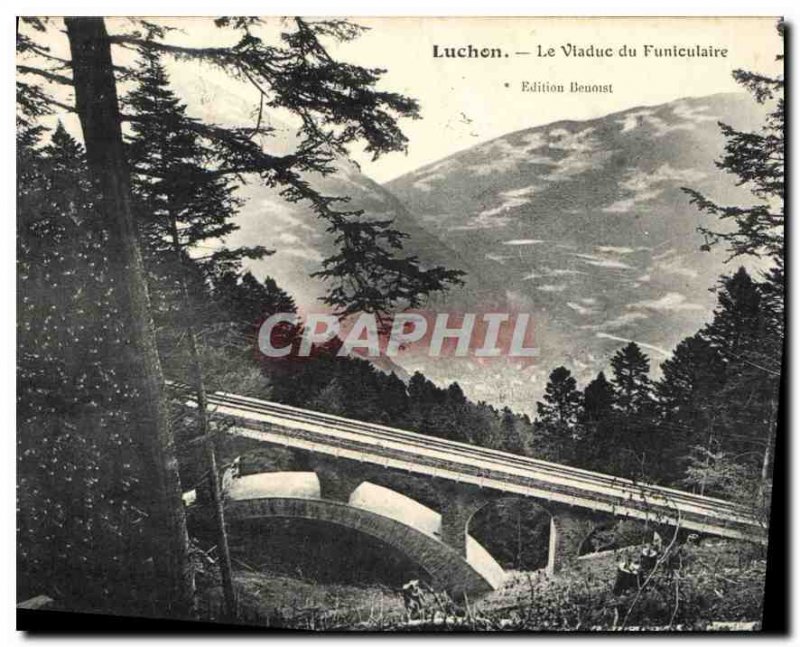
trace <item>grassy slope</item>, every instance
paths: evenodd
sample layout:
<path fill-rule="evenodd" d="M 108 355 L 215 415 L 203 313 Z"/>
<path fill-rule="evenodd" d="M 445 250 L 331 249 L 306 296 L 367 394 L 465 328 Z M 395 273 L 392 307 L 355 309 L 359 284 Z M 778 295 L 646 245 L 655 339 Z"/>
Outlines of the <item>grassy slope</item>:
<path fill-rule="evenodd" d="M 752 547 L 710 540 L 706 544 L 686 550 L 682 567 L 676 577 L 656 576 L 645 590 L 614 597 L 612 592 L 616 564 L 621 554 L 612 552 L 581 558 L 574 567 L 552 579 L 539 572 L 513 574 L 506 586 L 479 601 L 450 605 L 431 598 L 426 605 L 427 616 L 408 621 L 399 592 L 380 586 L 321 585 L 310 581 L 255 571 L 238 571 L 236 579 L 240 597 L 241 622 L 249 625 L 318 630 L 359 631 L 405 631 L 440 630 L 473 631 L 567 631 L 611 630 L 623 626 L 629 629 L 748 629 L 750 625 L 711 625 L 719 622 L 736 623 L 761 621 L 765 563 Z M 218 586 L 206 591 L 210 611 L 220 606 Z"/>

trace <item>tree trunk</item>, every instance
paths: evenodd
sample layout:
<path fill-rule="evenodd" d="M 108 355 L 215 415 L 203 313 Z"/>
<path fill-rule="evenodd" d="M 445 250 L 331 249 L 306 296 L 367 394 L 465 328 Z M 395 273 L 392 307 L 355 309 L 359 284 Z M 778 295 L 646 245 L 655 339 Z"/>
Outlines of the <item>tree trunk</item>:
<path fill-rule="evenodd" d="M 771 461 L 772 443 L 771 434 L 767 437 L 767 442 L 763 457 L 759 490 L 759 499 L 761 499 L 765 496 L 767 483 L 769 478 L 769 468 Z"/>
<path fill-rule="evenodd" d="M 195 381 L 194 385 L 198 404 L 198 413 L 200 425 L 200 432 L 205 452 L 217 533 L 223 591 L 227 617 L 234 620 L 237 615 L 236 595 L 232 575 L 232 567 L 225 520 L 223 494 L 221 489 L 215 449 L 209 422 L 207 395 L 202 361 L 199 351 L 198 338 L 190 311 L 191 303 L 187 282 L 188 269 L 181 244 L 177 223 L 174 217 L 170 216 L 170 224 L 173 248 L 180 267 L 179 281 L 186 320 L 185 327 L 190 349 L 190 355 Z"/>
<path fill-rule="evenodd" d="M 130 175 L 124 155 L 119 109 L 109 41 L 103 18 L 65 18 L 71 52 L 76 108 L 83 132 L 89 169 L 109 235 L 109 258 L 120 286 L 119 302 L 129 336 L 130 364 L 138 393 L 134 423 L 135 439 L 142 453 L 149 489 L 145 495 L 156 572 L 163 581 L 158 594 L 166 616 L 187 616 L 192 613 L 194 601 L 194 583 L 178 467 L 164 394 L 164 386 L 145 278 L 131 207 Z"/>
<path fill-rule="evenodd" d="M 762 462 L 761 475 L 758 496 L 759 502 L 764 504 L 770 472 L 769 467 L 772 460 L 772 442 L 773 434 L 777 434 L 777 402 L 773 399 L 770 403 L 770 416 L 767 434 L 766 445 Z M 768 516 L 768 509 L 765 508 L 766 515 Z"/>
<path fill-rule="evenodd" d="M 714 430 L 715 418 L 712 417 L 709 421 L 709 436 L 706 451 L 706 455 L 705 468 L 700 486 L 699 494 L 703 497 L 705 490 L 705 486 L 708 473 L 710 469 L 710 465 L 712 448 L 712 444 L 714 440 Z"/>

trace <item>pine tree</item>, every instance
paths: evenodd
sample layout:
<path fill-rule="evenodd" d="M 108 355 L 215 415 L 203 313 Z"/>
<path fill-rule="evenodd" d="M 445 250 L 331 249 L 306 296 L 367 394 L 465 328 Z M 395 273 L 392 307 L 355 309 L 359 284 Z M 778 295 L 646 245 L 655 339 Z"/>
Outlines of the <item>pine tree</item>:
<path fill-rule="evenodd" d="M 612 357 L 611 362 L 613 373 L 612 383 L 615 391 L 615 404 L 617 427 L 617 438 L 614 463 L 621 466 L 621 474 L 627 477 L 645 480 L 657 480 L 656 476 L 660 461 L 659 435 L 655 433 L 653 414 L 652 385 L 649 377 L 650 361 L 635 342 L 630 342 Z"/>
<path fill-rule="evenodd" d="M 437 397 L 431 407 L 428 420 L 431 428 L 435 429 L 436 435 L 446 439 L 464 442 L 468 442 L 469 438 L 468 421 L 469 414 L 467 400 L 458 382 L 453 382 L 445 390 L 438 390 Z"/>
<path fill-rule="evenodd" d="M 131 166 L 138 227 L 149 269 L 167 279 L 186 273 L 181 266 L 181 257 L 176 258 L 173 246 L 173 236 L 177 233 L 182 253 L 221 240 L 239 228 L 233 221 L 242 202 L 235 195 L 236 186 L 228 176 L 218 174 L 213 170 L 214 150 L 197 132 L 197 121 L 187 117 L 186 107 L 171 90 L 165 69 L 157 52 L 143 47 L 139 66 L 133 71 L 138 83 L 124 100 L 133 118 L 127 151 Z M 192 255 L 192 260 L 206 280 L 239 269 L 241 258 L 261 258 L 268 252 L 261 246 L 231 249 L 217 245 L 213 253 Z"/>
<path fill-rule="evenodd" d="M 785 280 L 783 267 L 779 264 L 769 269 L 765 274 L 763 281 L 758 284 L 762 297 L 762 304 L 764 312 L 766 333 L 763 339 L 761 360 L 766 368 L 773 373 L 777 373 L 781 371 L 784 355 L 785 301 Z"/>
<path fill-rule="evenodd" d="M 288 23 L 277 44 L 266 43 L 259 34 L 260 18 L 216 20 L 217 28 L 240 36 L 234 46 L 214 48 L 177 46 L 167 42 L 168 30 L 147 21 L 139 21 L 140 30 L 116 35 L 112 41 L 117 45 L 205 63 L 252 84 L 261 95 L 256 125 L 230 128 L 194 122 L 193 127 L 208 140 L 215 155 L 212 174 L 257 177 L 270 187 L 278 186 L 287 201 L 308 203 L 336 242 L 339 251 L 323 261 L 321 269 L 313 275 L 323 280 L 328 288 L 323 300 L 341 316 L 362 312 L 375 313 L 385 324 L 387 315 L 398 309 L 418 307 L 427 296 L 461 283 L 462 272 L 437 266 L 427 267 L 415 256 L 403 256 L 404 233 L 394 228 L 391 221 L 368 217 L 362 210 L 345 209 L 347 197 L 323 195 L 306 180 L 307 173 L 326 175 L 336 172 L 335 159 L 348 156 L 348 148 L 360 141 L 375 158 L 385 153 L 404 150 L 407 141 L 396 122 L 400 116 L 418 117 L 418 103 L 402 95 L 375 89 L 383 72 L 336 61 L 328 52 L 323 41 L 348 42 L 358 37 L 363 28 L 343 20 L 308 21 L 297 17 Z M 299 118 L 298 145 L 294 151 L 280 157 L 264 150 L 272 130 L 263 123 L 265 110 L 288 110 Z"/>
<path fill-rule="evenodd" d="M 153 544 L 161 549 L 153 555 L 166 609 L 179 615 L 191 612 L 192 576 L 179 479 L 163 388 L 163 379 L 150 299 L 145 276 L 135 223 L 139 223 L 155 275 L 170 277 L 172 259 L 157 232 L 166 232 L 173 247 L 202 241 L 206 235 L 223 236 L 231 224 L 214 213 L 191 223 L 180 210 L 164 211 L 164 200 L 200 214 L 207 203 L 232 205 L 230 186 L 215 179 L 248 175 L 271 187 L 279 187 L 287 200 L 307 202 L 339 245 L 340 252 L 326 260 L 318 276 L 327 283 L 326 302 L 340 314 L 364 311 L 381 315 L 421 303 L 425 297 L 459 283 L 461 272 L 424 266 L 418 258 L 403 255 L 404 234 L 387 222 L 344 207 L 347 198 L 322 195 L 305 179 L 309 173 L 331 174 L 337 169 L 333 161 L 360 140 L 374 156 L 404 149 L 407 141 L 396 123 L 400 116 L 418 116 L 417 102 L 401 95 L 376 89 L 383 72 L 336 61 L 327 51 L 323 40 L 350 41 L 362 30 L 345 20 L 313 21 L 294 19 L 275 45 L 265 42 L 257 32 L 258 19 L 219 19 L 217 26 L 240 37 L 230 48 L 184 47 L 167 42 L 169 30 L 144 20 L 130 21 L 133 26 L 109 37 L 104 20 L 97 18 L 66 18 L 71 58 L 58 63 L 72 69 L 72 79 L 51 67 L 54 56 L 35 42 L 35 31 L 51 28 L 51 21 L 22 20 L 30 29 L 17 42 L 32 58 L 16 67 L 22 76 L 35 76 L 47 83 L 74 87 L 77 111 L 83 131 L 94 200 L 101 214 L 102 229 L 108 236 L 107 253 L 119 284 L 120 320 L 128 334 L 130 373 L 137 392 L 133 439 L 151 474 L 144 491 Z M 165 104 L 166 115 L 120 113 L 115 74 L 132 72 L 112 65 L 111 47 L 123 47 L 205 62 L 253 84 L 259 91 L 260 103 L 256 125 L 226 127 L 185 119 L 175 105 Z M 299 117 L 298 147 L 285 155 L 273 155 L 267 148 L 270 131 L 262 118 L 264 110 L 285 110 Z M 124 119 L 147 133 L 148 144 L 158 136 L 160 119 L 180 127 L 173 131 L 160 130 L 179 163 L 165 166 L 158 154 L 123 148 L 121 123 Z M 28 86 L 19 95 L 27 116 L 59 103 L 48 92 Z M 207 274 L 187 271 L 188 283 L 179 290 L 196 296 Z M 190 130 L 204 141 L 209 157 L 195 165 Z M 228 252 L 210 255 L 211 266 L 223 268 L 241 258 Z M 207 186 L 202 202 L 181 180 Z M 129 158 L 134 164 L 137 202 L 132 202 Z M 178 263 L 193 269 L 210 265 L 201 261 L 188 264 L 184 254 Z"/>
<path fill-rule="evenodd" d="M 199 336 L 198 295 L 204 295 L 209 278 L 237 269 L 242 257 L 260 258 L 267 252 L 261 247 L 220 250 L 196 259 L 189 254 L 205 241 L 222 239 L 237 228 L 232 222 L 239 204 L 233 196 L 234 186 L 229 180 L 210 171 L 206 166 L 213 155 L 193 129 L 185 108 L 169 88 L 166 73 L 155 52 L 143 49 L 141 66 L 136 71 L 138 86 L 127 96 L 127 102 L 137 118 L 128 150 L 133 176 L 133 191 L 138 219 L 138 229 L 151 279 L 151 293 L 161 293 L 161 303 L 173 301 L 172 307 L 176 312 L 178 338 L 185 337 L 188 346 L 190 373 L 197 397 L 198 436 L 203 439 L 217 530 L 224 593 L 228 617 L 235 617 L 236 605 L 221 489 L 206 395 L 206 379 Z"/>
<path fill-rule="evenodd" d="M 777 419 L 777 402 L 780 373 L 768 362 L 770 352 L 764 348 L 774 339 L 771 329 L 775 320 L 767 314 L 761 286 L 753 281 L 744 269 L 740 268 L 734 275 L 722 279 L 713 320 L 703 329 L 702 334 L 720 357 L 724 370 L 724 380 L 718 396 L 725 403 L 720 406 L 723 417 L 721 421 L 720 450 L 742 457 L 754 472 L 754 480 L 760 480 L 755 475 L 761 471 L 764 464 L 769 464 L 774 430 Z"/>
<path fill-rule="evenodd" d="M 433 419 L 433 409 L 441 404 L 444 399 L 439 389 L 421 373 L 417 371 L 411 377 L 408 384 L 408 392 L 410 407 L 410 420 L 412 429 L 420 433 L 435 436 L 439 434 Z"/>
<path fill-rule="evenodd" d="M 595 379 L 587 385 L 584 390 L 583 401 L 583 407 L 581 415 L 581 419 L 587 421 L 601 421 L 607 419 L 613 410 L 614 398 L 614 389 L 605 376 L 604 372 L 601 371 Z"/>
<path fill-rule="evenodd" d="M 699 209 L 733 225 L 729 227 L 700 226 L 708 241 L 705 247 L 722 242 L 727 244 L 732 257 L 747 255 L 770 259 L 771 265 L 759 290 L 763 298 L 761 315 L 767 320 L 758 343 L 751 339 L 745 348 L 740 347 L 744 339 L 731 330 L 711 330 L 711 338 L 723 354 L 724 361 L 728 363 L 725 397 L 730 398 L 730 406 L 726 416 L 730 427 L 737 430 L 728 434 L 731 438 L 761 446 L 760 500 L 768 493 L 774 433 L 778 415 L 778 389 L 783 357 L 784 299 L 785 139 L 784 75 L 779 74 L 773 77 L 740 69 L 733 72 L 734 78 L 750 92 L 758 103 L 768 105 L 769 110 L 762 128 L 755 132 L 744 132 L 721 123 L 722 132 L 726 140 L 725 153 L 716 166 L 736 177 L 736 183 L 749 188 L 757 203 L 744 206 L 721 206 L 694 189 L 684 188 Z M 731 291 L 747 290 L 746 280 L 739 275 L 735 284 L 726 279 L 720 302 L 721 308 L 734 314 L 731 308 L 738 299 Z M 753 447 L 748 451 L 740 445 L 736 455 L 754 455 Z M 742 317 L 749 311 L 752 318 L 756 316 L 742 300 Z M 784 25 L 782 19 L 776 27 L 783 39 Z M 721 328 L 727 326 L 723 316 L 719 322 Z M 734 333 L 724 342 L 725 333 Z M 740 322 L 747 327 L 756 322 Z M 782 53 L 775 58 L 783 61 Z M 729 296 L 733 301 L 724 303 Z"/>
<path fill-rule="evenodd" d="M 635 342 L 631 342 L 612 356 L 611 363 L 613 371 L 613 383 L 615 388 L 617 409 L 628 415 L 637 415 L 643 412 L 651 400 L 651 385 L 649 375 L 650 365 L 649 360 Z"/>
<path fill-rule="evenodd" d="M 725 242 L 733 256 L 746 255 L 769 257 L 778 267 L 783 267 L 784 241 L 784 219 L 785 127 L 784 78 L 782 74 L 772 77 L 739 69 L 733 72 L 734 79 L 752 94 L 758 103 L 772 106 L 763 126 L 758 132 L 740 131 L 726 124 L 719 125 L 726 140 L 725 152 L 717 167 L 734 175 L 738 184 L 748 187 L 759 202 L 749 206 L 720 206 L 697 191 L 685 188 L 694 203 L 703 211 L 733 224 L 733 228 L 700 227 L 712 244 Z M 778 33 L 783 39 L 783 21 L 778 26 Z M 783 61 L 782 54 L 776 60 Z"/>
<path fill-rule="evenodd" d="M 615 393 L 612 385 L 601 371 L 596 378 L 589 383 L 583 391 L 582 406 L 578 415 L 578 445 L 576 449 L 575 461 L 578 466 L 601 471 L 610 471 L 611 456 L 616 441 L 613 421 Z"/>
<path fill-rule="evenodd" d="M 564 367 L 559 367 L 551 372 L 542 402 L 537 402 L 537 416 L 536 427 L 546 455 L 555 462 L 568 462 L 574 459 L 578 417 L 580 407 L 580 394 L 577 390 L 576 383 L 569 370 Z"/>
<path fill-rule="evenodd" d="M 375 373 L 378 384 L 379 399 L 383 410 L 381 417 L 377 422 L 401 428 L 407 428 L 409 424 L 409 413 L 410 405 L 405 383 L 393 372 L 387 375 L 380 373 Z"/>
<path fill-rule="evenodd" d="M 670 358 L 664 361 L 661 366 L 662 378 L 654 385 L 660 409 L 668 415 L 675 415 L 690 419 L 707 406 L 708 402 L 719 388 L 724 377 L 721 357 L 705 336 L 697 334 L 681 341 Z"/>
<path fill-rule="evenodd" d="M 711 453 L 717 445 L 722 428 L 724 402 L 721 398 L 725 377 L 724 365 L 720 355 L 703 335 L 697 334 L 679 343 L 672 356 L 661 365 L 662 377 L 655 385 L 658 413 L 656 424 L 659 429 L 660 444 L 663 448 L 661 471 L 665 478 L 683 473 L 690 459 L 686 449 L 697 445 Z"/>
<path fill-rule="evenodd" d="M 767 323 L 762 303 L 762 295 L 757 285 L 752 279 L 744 267 L 740 267 L 732 276 L 721 278 L 720 287 L 717 293 L 717 305 L 712 323 L 704 329 L 703 334 L 722 356 L 727 364 L 735 364 L 741 362 L 751 362 L 758 363 L 758 341 L 765 332 Z"/>
<path fill-rule="evenodd" d="M 222 273 L 212 279 L 211 295 L 217 313 L 215 317 L 219 322 L 232 324 L 244 337 L 248 352 L 252 349 L 253 344 L 257 338 L 260 326 L 269 316 L 280 313 L 297 314 L 297 308 L 294 300 L 288 293 L 278 286 L 273 278 L 267 277 L 261 282 L 249 271 L 240 274 L 231 270 Z M 295 343 L 302 330 L 300 324 L 280 323 L 273 331 L 273 345 L 280 347 Z"/>
<path fill-rule="evenodd" d="M 509 407 L 504 407 L 501 412 L 501 419 L 500 421 L 502 433 L 502 449 L 507 452 L 524 455 L 525 449 L 523 441 L 520 434 L 517 417 Z"/>
<path fill-rule="evenodd" d="M 760 497 L 765 503 L 764 510 L 768 510 L 769 496 L 772 480 L 771 475 L 775 441 L 775 432 L 780 415 L 779 406 L 781 379 L 785 357 L 785 309 L 784 305 L 785 293 L 784 271 L 782 261 L 768 271 L 763 282 L 759 284 L 764 308 L 766 333 L 762 336 L 761 343 L 760 362 L 763 369 L 762 374 L 766 373 L 769 381 L 775 390 L 765 394 L 769 401 L 769 422 L 764 434 L 765 441 L 760 478 Z"/>

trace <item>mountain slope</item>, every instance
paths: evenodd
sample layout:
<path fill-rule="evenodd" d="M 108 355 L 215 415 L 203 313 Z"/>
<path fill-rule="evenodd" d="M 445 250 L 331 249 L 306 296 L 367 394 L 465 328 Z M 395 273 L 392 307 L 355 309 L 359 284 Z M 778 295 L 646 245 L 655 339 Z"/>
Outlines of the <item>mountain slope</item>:
<path fill-rule="evenodd" d="M 713 287 L 720 273 L 734 269 L 724 265 L 725 251 L 700 252 L 703 240 L 696 230 L 698 224 L 711 224 L 690 203 L 680 187 L 692 186 L 723 202 L 749 201 L 752 197 L 713 165 L 725 145 L 717 124 L 720 120 L 740 128 L 757 128 L 763 113 L 748 95 L 730 94 L 686 99 L 659 106 L 636 108 L 586 122 L 564 121 L 509 134 L 451 156 L 386 184 L 427 230 L 464 256 L 485 281 L 502 286 L 508 300 L 523 310 L 535 313 L 541 357 L 535 366 L 511 373 L 470 377 L 472 394 L 516 402 L 528 410 L 544 385 L 548 371 L 563 363 L 585 382 L 601 368 L 625 339 L 638 340 L 659 363 L 682 337 L 697 330 L 709 318 L 714 302 Z M 471 304 L 481 310 L 480 295 Z"/>
<path fill-rule="evenodd" d="M 285 289 L 293 295 L 302 309 L 319 311 L 322 306 L 318 299 L 324 294 L 325 286 L 320 279 L 311 278 L 310 274 L 320 269 L 322 260 L 335 252 L 333 237 L 325 231 L 325 226 L 304 203 L 288 203 L 276 189 L 270 189 L 258 184 L 248 184 L 238 191 L 246 202 L 237 220 L 240 229 L 226 239 L 229 245 L 245 245 L 260 244 L 277 251 L 274 255 L 258 261 L 249 261 L 248 266 L 259 278 L 269 274 Z M 418 256 L 424 266 L 440 265 L 468 272 L 466 286 L 451 291 L 446 297 L 448 304 L 465 304 L 479 294 L 484 300 L 499 292 L 491 280 L 482 280 L 480 271 L 472 265 L 467 255 L 455 251 L 421 226 L 417 221 L 391 193 L 364 175 L 352 164 L 341 161 L 336 174 L 325 177 L 315 176 L 309 179 L 315 187 L 326 195 L 348 197 L 352 200 L 346 207 L 365 210 L 365 217 L 394 220 L 396 228 L 408 235 L 402 254 Z M 433 308 L 444 303 L 440 296 L 430 302 Z"/>

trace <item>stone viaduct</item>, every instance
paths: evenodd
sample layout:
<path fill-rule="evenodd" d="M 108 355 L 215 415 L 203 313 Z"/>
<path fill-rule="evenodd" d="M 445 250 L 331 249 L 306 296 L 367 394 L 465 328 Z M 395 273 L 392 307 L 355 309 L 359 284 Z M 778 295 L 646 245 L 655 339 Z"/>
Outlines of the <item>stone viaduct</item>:
<path fill-rule="evenodd" d="M 306 456 L 308 468 L 316 474 L 320 488 L 310 496 L 272 496 L 266 492 L 249 499 L 228 500 L 226 507 L 228 518 L 291 517 L 313 519 L 364 532 L 401 551 L 427 571 L 433 582 L 453 594 L 486 592 L 500 585 L 496 569 L 480 564 L 470 552 L 469 522 L 484 505 L 509 497 L 531 499 L 550 515 L 550 538 L 547 570 L 554 574 L 578 557 L 580 546 L 597 526 L 618 518 L 638 519 L 664 534 L 670 529 L 749 541 L 764 541 L 765 533 L 756 519 L 740 506 L 725 501 L 456 442 L 227 393 L 214 393 L 208 397 L 215 418 L 244 449 L 263 445 L 289 448 Z M 351 506 L 352 495 L 363 482 L 376 484 L 408 497 L 438 512 L 439 525 L 433 532 L 422 532 L 412 522 Z M 186 406 L 196 406 L 189 391 L 173 385 Z"/>

